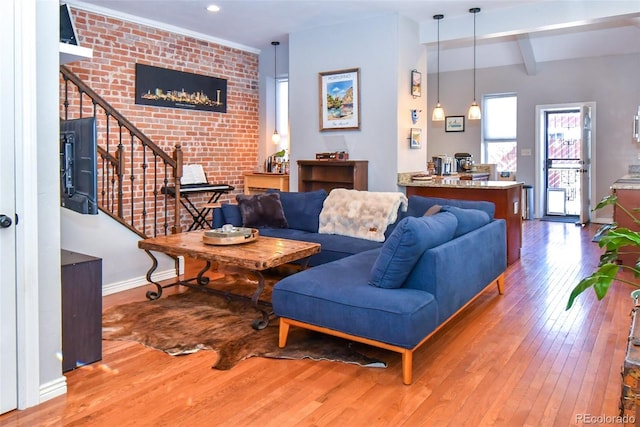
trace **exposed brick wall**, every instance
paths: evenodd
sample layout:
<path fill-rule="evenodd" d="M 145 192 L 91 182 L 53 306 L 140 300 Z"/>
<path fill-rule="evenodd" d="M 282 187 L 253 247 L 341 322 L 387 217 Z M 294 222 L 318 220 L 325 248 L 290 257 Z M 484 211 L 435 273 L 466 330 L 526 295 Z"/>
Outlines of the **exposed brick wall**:
<path fill-rule="evenodd" d="M 176 144 L 180 144 L 184 153 L 184 164 L 197 163 L 202 164 L 210 182 L 227 183 L 236 187 L 236 192 L 242 192 L 243 173 L 253 171 L 258 160 L 259 109 L 258 104 L 258 55 L 150 27 L 73 9 L 76 28 L 81 45 L 93 49 L 93 59 L 67 64 L 69 68 L 159 146 L 171 154 Z M 144 106 L 135 104 L 135 63 L 227 79 L 227 113 Z"/>

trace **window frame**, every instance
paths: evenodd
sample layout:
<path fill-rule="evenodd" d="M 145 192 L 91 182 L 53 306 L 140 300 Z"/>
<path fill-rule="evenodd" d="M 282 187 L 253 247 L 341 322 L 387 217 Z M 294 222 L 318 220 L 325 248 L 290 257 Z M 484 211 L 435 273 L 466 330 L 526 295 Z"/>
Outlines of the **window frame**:
<path fill-rule="evenodd" d="M 490 144 L 497 143 L 514 143 L 516 150 L 516 164 L 512 172 L 516 172 L 517 168 L 517 102 L 518 100 L 517 93 L 513 92 L 509 92 L 505 93 L 500 93 L 483 95 L 482 100 L 482 104 L 483 118 L 481 126 L 481 158 L 483 163 L 489 163 L 489 159 L 488 157 Z M 516 106 L 516 113 L 515 134 L 513 138 L 490 138 L 486 137 L 487 131 L 486 127 L 488 122 L 487 117 L 489 110 L 487 107 L 487 101 L 498 98 L 515 98 Z"/>

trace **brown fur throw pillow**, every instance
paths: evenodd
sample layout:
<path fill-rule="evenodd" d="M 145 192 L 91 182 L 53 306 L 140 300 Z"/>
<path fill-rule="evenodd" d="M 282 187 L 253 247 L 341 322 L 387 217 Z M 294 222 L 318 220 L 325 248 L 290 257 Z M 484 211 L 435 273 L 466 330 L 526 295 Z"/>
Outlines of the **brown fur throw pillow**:
<path fill-rule="evenodd" d="M 258 194 L 253 196 L 240 194 L 236 197 L 242 218 L 243 226 L 259 228 L 263 227 L 280 228 L 288 228 L 288 224 L 284 214 L 279 194 L 275 193 L 269 193 L 267 194 Z"/>

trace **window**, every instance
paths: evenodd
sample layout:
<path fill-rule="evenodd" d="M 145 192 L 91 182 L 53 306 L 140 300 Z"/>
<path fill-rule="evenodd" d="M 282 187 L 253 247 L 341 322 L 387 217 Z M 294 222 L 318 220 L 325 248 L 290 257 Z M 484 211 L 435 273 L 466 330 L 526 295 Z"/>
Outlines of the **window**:
<path fill-rule="evenodd" d="M 277 128 L 281 138 L 279 145 L 283 148 L 289 149 L 289 124 L 288 117 L 289 119 L 288 108 L 288 78 L 280 78 L 276 80 L 276 116 Z"/>
<path fill-rule="evenodd" d="M 482 146 L 482 159 L 484 163 L 489 163 L 496 164 L 496 171 L 500 172 L 505 171 L 516 172 L 517 165 L 517 96 L 513 94 L 501 94 L 483 96 Z"/>

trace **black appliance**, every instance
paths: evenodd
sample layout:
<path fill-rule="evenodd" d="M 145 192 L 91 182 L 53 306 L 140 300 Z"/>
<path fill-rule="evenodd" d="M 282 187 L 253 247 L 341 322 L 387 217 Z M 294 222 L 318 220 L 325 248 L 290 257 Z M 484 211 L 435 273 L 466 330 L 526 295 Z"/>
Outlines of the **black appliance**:
<path fill-rule="evenodd" d="M 442 156 L 435 156 L 431 158 L 434 164 L 435 174 L 440 176 L 449 175 L 451 174 L 451 170 L 452 166 L 451 162 L 451 158 L 446 156 L 440 155 Z"/>
<path fill-rule="evenodd" d="M 473 159 L 471 154 L 467 153 L 456 153 L 454 154 L 456 169 L 458 173 L 462 173 L 471 171 L 473 164 Z"/>

